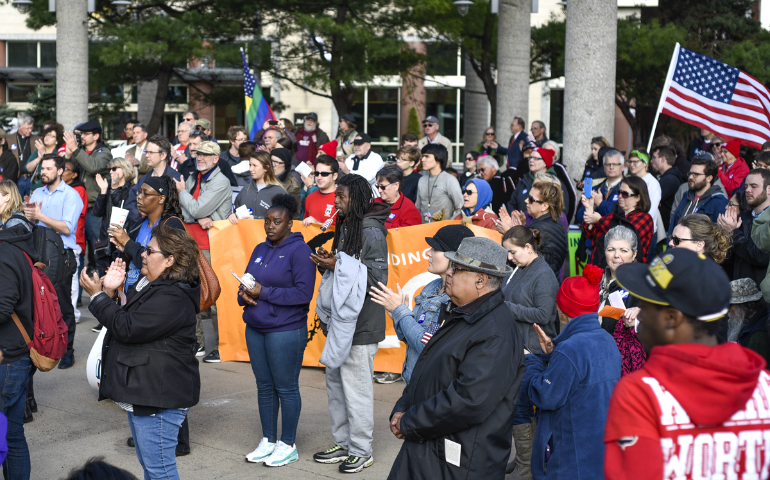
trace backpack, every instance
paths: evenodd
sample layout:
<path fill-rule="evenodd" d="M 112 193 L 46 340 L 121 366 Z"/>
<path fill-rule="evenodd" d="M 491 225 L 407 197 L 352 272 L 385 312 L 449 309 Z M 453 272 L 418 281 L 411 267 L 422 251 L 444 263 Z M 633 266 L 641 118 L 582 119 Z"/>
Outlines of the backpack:
<path fill-rule="evenodd" d="M 77 264 L 71 264 L 65 249 L 62 238 L 57 232 L 50 228 L 41 227 L 31 223 L 25 216 L 14 214 L 13 218 L 23 219 L 31 228 L 33 235 L 33 241 L 34 249 L 38 256 L 41 270 L 55 287 L 59 287 L 67 277 L 71 277 L 75 272 L 77 268 Z"/>
<path fill-rule="evenodd" d="M 25 342 L 29 349 L 32 362 L 41 371 L 49 371 L 57 365 L 61 357 L 66 353 L 68 337 L 68 329 L 63 319 L 59 306 L 58 298 L 52 283 L 42 270 L 40 263 L 33 264 L 29 256 L 23 252 L 31 268 L 33 290 L 33 316 L 34 336 L 31 340 L 17 315 L 13 312 L 12 317 L 20 331 Z"/>

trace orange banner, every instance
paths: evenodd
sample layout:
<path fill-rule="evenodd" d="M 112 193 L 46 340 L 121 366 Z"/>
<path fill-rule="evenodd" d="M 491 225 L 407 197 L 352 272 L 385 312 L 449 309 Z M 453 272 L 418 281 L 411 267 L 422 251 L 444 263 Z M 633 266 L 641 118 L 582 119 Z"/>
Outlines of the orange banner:
<path fill-rule="evenodd" d="M 222 292 L 217 304 L 219 331 L 219 350 L 222 361 L 249 361 L 245 338 L 245 324 L 242 318 L 243 309 L 237 302 L 238 280 L 233 277 L 230 270 L 242 275 L 254 248 L 265 239 L 264 224 L 263 220 L 239 220 L 238 225 L 232 225 L 227 221 L 217 221 L 209 231 L 212 265 L 220 281 Z M 440 228 L 449 224 L 459 224 L 461 221 L 448 221 L 389 230 L 387 238 L 389 254 L 388 286 L 396 291 L 396 283 L 408 294 L 413 307 L 413 298 L 426 285 L 438 277 L 426 271 L 428 263 L 426 253 L 429 248 L 424 237 L 430 237 Z M 401 373 L 407 347 L 397 339 L 391 318 L 386 318 L 386 339 L 379 344 L 379 349 L 374 361 L 374 371 Z M 304 355 L 303 366 L 323 366 L 318 362 L 326 341 L 315 315 L 315 299 L 312 300 L 308 319 L 309 341 Z M 300 222 L 294 222 L 293 232 L 300 232 L 313 249 L 322 246 L 331 251 L 332 238 L 331 231 L 321 232 L 319 224 L 304 228 Z M 498 232 L 480 227 L 470 226 L 475 235 L 490 238 L 500 243 L 501 236 Z M 316 292 L 320 286 L 321 274 L 316 277 Z"/>

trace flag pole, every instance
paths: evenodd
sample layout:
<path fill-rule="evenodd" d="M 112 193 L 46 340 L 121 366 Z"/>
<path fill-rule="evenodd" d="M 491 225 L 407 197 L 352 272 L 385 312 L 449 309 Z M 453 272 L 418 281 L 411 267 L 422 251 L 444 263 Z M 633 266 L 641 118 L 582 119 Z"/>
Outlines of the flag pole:
<path fill-rule="evenodd" d="M 651 146 L 656 129 L 659 117 L 662 110 L 665 98 L 668 92 L 673 75 L 675 71 L 678 58 L 681 47 L 679 43 L 677 42 L 674 50 L 664 86 L 656 113 L 651 133 L 648 141 L 647 150 L 648 156 L 650 153 Z"/>
<path fill-rule="evenodd" d="M 243 123 L 247 130 L 248 134 L 249 140 L 251 140 L 251 132 L 249 131 L 250 127 L 248 124 L 248 112 L 244 107 L 244 123 Z M 245 55 L 245 53 L 243 47 L 240 47 L 239 49 L 241 53 Z M 247 60 L 248 62 L 248 57 Z M 245 103 L 244 106 L 245 108 Z"/>

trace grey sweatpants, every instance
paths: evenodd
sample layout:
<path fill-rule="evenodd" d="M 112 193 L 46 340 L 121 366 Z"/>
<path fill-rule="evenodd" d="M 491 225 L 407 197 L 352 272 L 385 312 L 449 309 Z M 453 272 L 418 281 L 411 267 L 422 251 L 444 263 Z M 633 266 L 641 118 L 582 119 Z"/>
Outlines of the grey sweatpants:
<path fill-rule="evenodd" d="M 379 346 L 375 343 L 364 345 L 353 345 L 348 357 L 340 367 L 335 369 L 326 367 L 326 381 L 328 400 L 332 431 L 336 444 L 348 450 L 349 454 L 361 457 L 368 457 L 372 455 L 372 442 L 374 425 L 373 404 L 373 360 Z"/>

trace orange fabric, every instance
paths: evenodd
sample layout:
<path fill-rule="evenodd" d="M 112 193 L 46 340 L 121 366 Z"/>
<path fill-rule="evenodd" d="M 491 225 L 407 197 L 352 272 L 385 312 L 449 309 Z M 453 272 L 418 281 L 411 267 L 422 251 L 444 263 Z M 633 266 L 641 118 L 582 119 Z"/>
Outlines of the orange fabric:
<path fill-rule="evenodd" d="M 264 220 L 240 220 L 236 226 L 226 221 L 216 221 L 209 231 L 212 265 L 220 282 L 222 293 L 217 302 L 219 321 L 219 350 L 222 361 L 249 361 L 245 338 L 245 325 L 242 319 L 243 308 L 237 305 L 238 280 L 233 277 L 230 270 L 242 275 L 254 247 L 265 240 Z M 426 251 L 430 248 L 423 238 L 433 236 L 442 226 L 462 223 L 458 221 L 444 221 L 388 230 L 389 268 L 388 286 L 395 291 L 397 282 L 409 296 L 413 306 L 413 298 L 424 286 L 437 277 L 427 272 L 427 262 Z M 381 344 L 374 361 L 374 370 L 379 371 L 401 373 L 406 351 L 405 345 L 397 340 L 391 317 L 386 317 L 386 339 Z M 325 337 L 315 319 L 315 297 L 311 303 L 308 324 L 310 338 L 304 355 L 303 366 L 323 366 L 318 362 L 325 342 Z M 321 234 L 320 225 L 302 226 L 300 222 L 294 222 L 293 231 L 301 233 L 307 243 Z M 474 234 L 500 242 L 503 235 L 490 229 L 469 225 Z M 332 237 L 322 246 L 331 251 Z M 316 279 L 316 293 L 320 285 L 321 274 Z"/>

